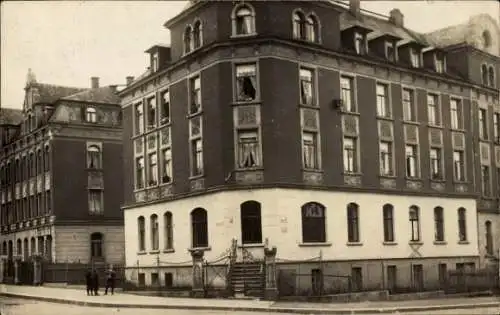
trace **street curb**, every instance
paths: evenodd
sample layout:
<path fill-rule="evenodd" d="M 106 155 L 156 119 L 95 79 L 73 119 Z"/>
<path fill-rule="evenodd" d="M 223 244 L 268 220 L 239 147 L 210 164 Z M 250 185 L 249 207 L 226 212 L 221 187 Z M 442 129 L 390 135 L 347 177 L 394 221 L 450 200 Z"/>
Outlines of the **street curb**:
<path fill-rule="evenodd" d="M 298 308 L 276 307 L 269 306 L 257 307 L 243 307 L 221 306 L 176 305 L 124 304 L 111 303 L 89 302 L 56 298 L 33 296 L 11 293 L 0 292 L 0 296 L 49 302 L 54 303 L 74 305 L 89 307 L 114 308 L 130 308 L 153 309 L 173 309 L 196 310 L 229 311 L 259 312 L 276 313 L 309 314 L 390 314 L 405 312 L 417 312 L 441 310 L 454 310 L 480 308 L 500 307 L 500 302 L 490 302 L 469 304 L 447 305 L 421 306 L 397 307 L 370 308 L 358 309 L 338 309 Z"/>

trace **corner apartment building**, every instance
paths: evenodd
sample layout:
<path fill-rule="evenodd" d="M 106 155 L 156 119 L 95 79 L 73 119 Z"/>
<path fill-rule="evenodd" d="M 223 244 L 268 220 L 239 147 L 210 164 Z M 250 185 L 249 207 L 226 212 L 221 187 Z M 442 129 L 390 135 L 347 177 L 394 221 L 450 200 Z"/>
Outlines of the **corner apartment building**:
<path fill-rule="evenodd" d="M 0 113 L 2 138 L 0 154 L 1 233 L 0 237 L 1 255 L 9 260 L 17 257 L 27 262 L 34 255 L 43 257 L 45 261 L 55 263 L 121 263 L 124 257 L 123 220 L 120 207 L 122 200 L 122 166 L 121 123 L 120 100 L 116 93 L 116 86 L 99 87 L 99 78 L 93 76 L 90 88 L 76 88 L 37 82 L 30 69 L 25 90 L 25 97 L 22 110 L 2 108 Z"/>
<path fill-rule="evenodd" d="M 448 269 L 485 265 L 494 257 L 499 245 L 499 214 L 500 176 L 498 27 L 490 20 L 473 29 L 479 40 L 472 44 L 459 42 L 441 44 L 433 38 L 404 28 L 404 15 L 396 8 L 386 18 L 360 10 L 360 1 L 352 0 L 347 8 L 330 1 L 272 1 L 194 2 L 164 25 L 171 31 L 171 46 L 156 45 L 145 51 L 151 56 L 148 71 L 122 91 L 125 207 L 126 266 L 131 268 L 127 278 L 142 285 L 159 284 L 190 285 L 190 251 L 201 250 L 210 262 L 229 249 L 232 237 L 237 240 L 239 261 L 244 256 L 262 259 L 265 245 L 276 246 L 278 269 L 301 268 L 301 273 L 310 274 L 317 264 L 306 261 L 321 254 L 327 273 L 350 276 L 365 288 L 388 286 L 428 288 L 437 287 Z"/>

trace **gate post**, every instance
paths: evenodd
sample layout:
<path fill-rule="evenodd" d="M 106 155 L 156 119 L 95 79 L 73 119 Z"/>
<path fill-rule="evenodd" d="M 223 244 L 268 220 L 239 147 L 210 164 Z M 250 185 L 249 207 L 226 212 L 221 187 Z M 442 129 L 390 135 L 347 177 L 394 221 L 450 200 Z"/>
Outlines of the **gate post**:
<path fill-rule="evenodd" d="M 203 260 L 204 252 L 201 250 L 193 250 L 191 252 L 193 265 L 192 268 L 193 275 L 192 288 L 192 296 L 200 298 L 204 297 L 205 293 L 204 286 L 203 267 Z"/>
<path fill-rule="evenodd" d="M 265 283 L 264 298 L 267 300 L 277 300 L 278 292 L 276 284 L 276 262 L 275 264 L 277 249 L 274 245 L 272 249 L 264 248 L 265 260 Z"/>
<path fill-rule="evenodd" d="M 20 284 L 21 282 L 20 278 L 21 266 L 21 257 L 19 256 L 15 256 L 13 257 L 14 263 L 14 284 Z"/>
<path fill-rule="evenodd" d="M 34 255 L 36 256 L 33 256 L 33 285 L 41 285 L 42 281 L 42 257 L 38 255 Z"/>
<path fill-rule="evenodd" d="M 5 280 L 5 275 L 7 268 L 7 263 L 8 257 L 5 255 L 1 255 L 0 258 L 0 283 L 3 283 Z"/>

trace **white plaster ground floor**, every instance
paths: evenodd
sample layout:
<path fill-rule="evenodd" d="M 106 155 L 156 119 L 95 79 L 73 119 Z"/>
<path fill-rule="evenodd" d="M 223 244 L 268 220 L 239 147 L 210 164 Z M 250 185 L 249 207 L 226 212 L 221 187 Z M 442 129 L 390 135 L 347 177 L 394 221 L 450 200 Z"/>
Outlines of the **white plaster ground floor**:
<path fill-rule="evenodd" d="M 203 249 L 206 261 L 214 261 L 228 251 L 232 239 L 236 239 L 239 245 L 238 258 L 243 255 L 242 248 L 255 259 L 262 258 L 264 243 L 277 248 L 277 262 L 281 267 L 296 265 L 308 260 L 331 262 L 332 273 L 336 267 L 342 275 L 350 275 L 353 271 L 364 275 L 366 282 L 383 283 L 385 265 L 399 265 L 402 272 L 421 261 L 425 277 L 438 273 L 437 264 L 447 264 L 449 269 L 455 269 L 456 263 L 477 263 L 479 258 L 476 203 L 474 199 L 411 196 L 274 188 L 252 190 L 220 192 L 166 202 L 129 208 L 124 211 L 125 226 L 126 266 L 131 268 L 128 273 L 130 280 L 142 282 L 147 283 L 162 281 L 163 275 L 171 267 L 175 269 L 174 282 L 187 285 L 190 281 L 190 249 Z M 361 265 L 361 271 L 353 269 L 353 264 Z M 150 281 L 152 272 L 156 281 Z"/>
<path fill-rule="evenodd" d="M 2 235 L 0 241 L 2 254 L 10 257 L 15 256 L 20 256 L 24 260 L 28 260 L 31 255 L 39 255 L 45 257 L 54 263 L 89 263 L 92 258 L 114 264 L 123 264 L 124 260 L 124 230 L 123 226 L 90 225 L 52 225 L 41 228 L 29 229 Z"/>

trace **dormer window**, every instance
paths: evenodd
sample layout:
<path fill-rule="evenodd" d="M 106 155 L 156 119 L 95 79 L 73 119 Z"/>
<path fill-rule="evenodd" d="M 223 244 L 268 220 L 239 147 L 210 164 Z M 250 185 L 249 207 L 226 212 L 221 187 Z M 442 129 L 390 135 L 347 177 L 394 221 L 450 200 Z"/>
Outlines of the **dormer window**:
<path fill-rule="evenodd" d="M 155 72 L 159 70 L 159 56 L 157 52 L 153 54 L 152 59 L 152 70 Z"/>
<path fill-rule="evenodd" d="M 421 65 L 421 58 L 420 53 L 417 49 L 413 48 L 411 48 L 410 50 L 411 66 L 415 68 L 419 68 Z"/>
<path fill-rule="evenodd" d="M 439 73 L 441 73 L 445 72 L 445 66 L 444 57 L 437 54 L 435 56 L 435 71 Z"/>
<path fill-rule="evenodd" d="M 251 35 L 255 33 L 255 16 L 253 8 L 248 4 L 243 4 L 235 7 L 233 11 L 232 17 L 233 23 L 233 36 Z"/>
<path fill-rule="evenodd" d="M 365 36 L 359 33 L 356 33 L 354 37 L 355 45 L 355 50 L 357 54 L 366 54 L 367 52 L 366 45 Z"/>
<path fill-rule="evenodd" d="M 184 36 L 184 53 L 186 54 L 192 51 L 192 43 L 193 45 L 191 38 L 192 34 L 192 30 L 191 26 L 189 26 L 185 29 Z"/>
<path fill-rule="evenodd" d="M 394 43 L 390 42 L 386 42 L 385 45 L 385 52 L 387 60 L 395 62 L 396 61 L 396 51 Z"/>
<path fill-rule="evenodd" d="M 86 122 L 95 123 L 97 122 L 97 118 L 96 109 L 93 107 L 87 107 L 86 110 Z"/>
<path fill-rule="evenodd" d="M 194 44 L 193 42 L 194 49 L 201 47 L 202 43 L 202 29 L 201 20 L 200 22 L 199 20 L 195 22 L 193 29 L 193 38 Z"/>

